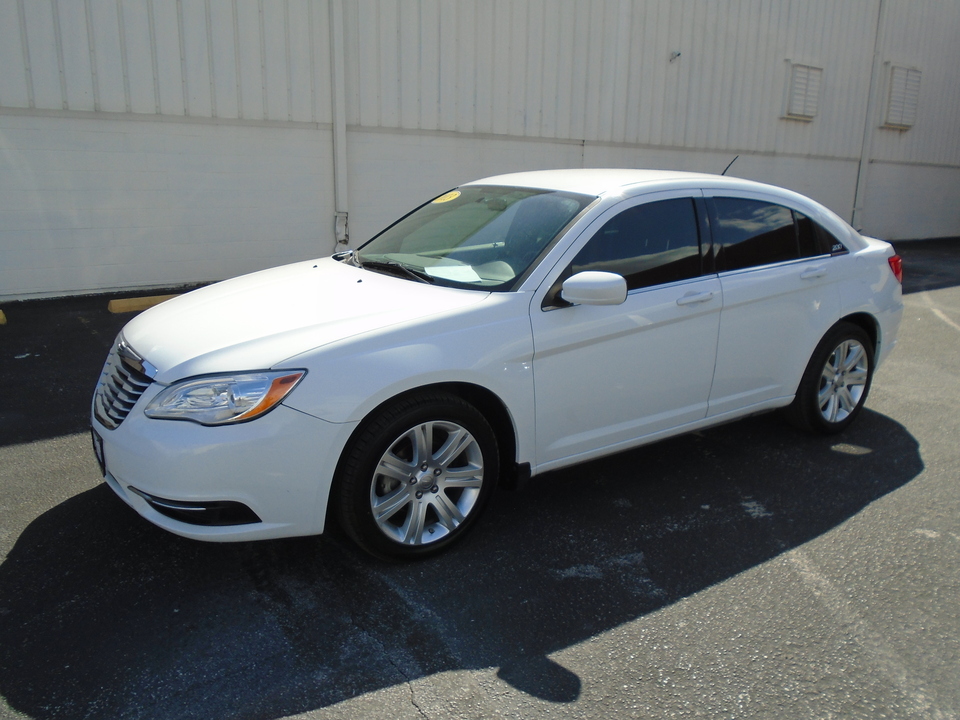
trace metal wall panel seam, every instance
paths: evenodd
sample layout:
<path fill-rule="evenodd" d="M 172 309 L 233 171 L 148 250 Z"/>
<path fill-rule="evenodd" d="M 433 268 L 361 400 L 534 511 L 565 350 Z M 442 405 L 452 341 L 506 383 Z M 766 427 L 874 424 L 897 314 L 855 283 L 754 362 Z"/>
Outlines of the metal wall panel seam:
<path fill-rule="evenodd" d="M 667 99 L 669 91 L 667 81 L 667 65 L 668 51 L 667 38 L 672 35 L 671 20 L 671 3 L 656 2 L 656 20 L 653 25 L 654 31 L 653 40 L 651 44 L 652 57 L 648 66 L 650 80 L 653 87 L 653 94 L 652 115 L 650 121 L 650 141 L 656 144 L 665 144 L 665 132 L 664 127 L 667 120 Z M 599 138 L 588 138 L 595 141 Z"/>
<path fill-rule="evenodd" d="M 676 152 L 710 154 L 725 157 L 739 154 L 744 158 L 752 157 L 801 159 L 805 160 L 855 163 L 859 159 L 855 156 L 830 156 L 807 153 L 787 153 L 775 150 L 760 151 L 744 147 L 733 147 L 728 149 L 705 147 L 688 147 L 648 143 L 624 143 L 612 141 L 599 141 L 580 138 L 541 138 L 492 133 L 461 133 L 456 131 L 376 127 L 348 124 L 347 132 L 351 134 L 363 134 L 398 135 L 493 141 L 527 142 L 594 147 L 604 147 L 634 150 Z"/>
<path fill-rule="evenodd" d="M 815 51 L 812 47 L 813 18 L 816 14 L 811 12 L 812 4 L 818 0 L 804 0 L 797 5 L 798 21 L 794 26 L 794 52 L 790 56 L 805 65 L 814 65 Z M 812 128 L 810 124 L 804 124 L 792 123 L 792 152 L 811 152 L 811 147 L 815 146 L 814 138 L 802 136 L 814 134 L 809 132 Z"/>
<path fill-rule="evenodd" d="M 711 20 L 707 24 L 707 36 L 709 51 L 704 56 L 711 58 L 708 69 L 702 74 L 702 80 L 706 85 L 706 99 L 705 112 L 701 114 L 698 123 L 702 128 L 696 146 L 717 146 L 717 130 L 725 89 L 722 84 L 723 73 L 722 64 L 717 55 L 722 46 L 721 37 L 726 31 L 717 3 L 705 3 L 709 6 L 711 13 Z"/>
<path fill-rule="evenodd" d="M 4 107 L 0 105 L 0 115 L 30 117 L 68 118 L 90 120 L 102 120 L 132 122 L 210 125 L 228 127 L 239 127 L 312 130 L 333 130 L 333 122 L 318 122 L 230 118 L 222 116 L 215 118 L 194 115 L 190 116 L 178 115 L 131 113 L 104 111 Z M 360 126 L 350 126 L 351 131 L 361 130 Z M 389 128 L 383 130 L 392 132 L 398 129 Z M 371 128 L 361 128 L 365 131 L 375 130 Z"/>
<path fill-rule="evenodd" d="M 419 127 L 419 43 L 418 32 L 419 24 L 418 17 L 419 7 L 416 15 L 409 9 L 412 5 L 405 6 L 401 3 L 398 7 L 398 86 L 399 108 L 399 126 L 404 128 Z"/>
<path fill-rule="evenodd" d="M 28 108 L 36 108 L 31 66 L 24 5 L 24 0 L 18 0 L 17 6 L 24 66 L 24 73 L 28 98 Z"/>
<path fill-rule="evenodd" d="M 544 40 L 543 4 L 537 0 L 530 0 L 526 5 L 527 15 L 526 69 L 525 94 L 525 130 L 524 135 L 528 137 L 541 137 L 543 133 L 543 92 Z"/>
<path fill-rule="evenodd" d="M 315 26 L 314 9 L 314 2 L 307 2 L 307 9 L 308 36 L 309 58 L 309 67 L 311 102 L 311 122 L 317 122 L 317 99 L 316 76 Z"/>
<path fill-rule="evenodd" d="M 513 62 L 511 55 L 511 38 L 509 32 L 497 32 L 496 28 L 508 28 L 512 26 L 512 5 L 511 0 L 494 0 L 494 64 L 493 68 L 494 78 L 492 95 L 494 103 L 492 130 L 493 134 L 510 134 L 510 75 Z"/>
<path fill-rule="evenodd" d="M 293 92 L 292 88 L 293 84 L 292 71 L 290 26 L 289 5 L 290 0 L 283 0 L 284 28 L 285 73 L 287 88 L 286 96 L 287 110 L 287 121 L 293 121 Z"/>
<path fill-rule="evenodd" d="M 476 38 L 474 49 L 476 64 L 474 71 L 474 121 L 473 132 L 490 132 L 492 128 L 493 108 L 493 71 L 494 67 L 493 54 L 493 14 L 487 5 L 485 11 L 479 13 L 474 6 L 474 22 Z"/>
<path fill-rule="evenodd" d="M 346 135 L 347 129 L 345 81 L 345 54 L 344 31 L 343 0 L 330 0 L 329 5 L 330 26 L 331 70 L 333 122 L 333 151 L 334 161 L 333 168 L 335 213 L 348 212 L 347 141 Z"/>
<path fill-rule="evenodd" d="M 390 114 L 386 107 L 390 104 L 390 92 L 388 75 L 391 62 L 391 54 L 386 46 L 389 42 L 390 28 L 389 19 L 385 17 L 385 9 L 390 1 L 396 9 L 396 0 L 375 0 L 372 4 L 374 8 L 375 25 L 374 44 L 376 55 L 376 61 L 373 66 L 376 76 L 376 96 L 375 100 L 376 116 L 376 125 L 383 127 L 391 127 L 387 119 Z"/>
<path fill-rule="evenodd" d="M 595 0 L 593 10 L 586 26 L 585 38 L 587 62 L 586 67 L 587 76 L 586 81 L 584 124 L 582 138 L 598 139 L 601 108 L 603 100 L 603 93 L 609 82 L 604 76 L 604 65 L 603 44 L 606 2 L 602 0 Z"/>
<path fill-rule="evenodd" d="M 695 4 L 690 0 L 685 0 L 681 7 L 682 11 L 678 40 L 674 49 L 670 51 L 667 60 L 668 64 L 676 65 L 677 84 L 676 97 L 676 115 L 673 125 L 673 140 L 676 145 L 685 146 L 687 141 L 687 120 L 690 116 L 690 106 L 691 64 L 684 62 L 683 51 L 686 50 L 689 58 L 690 49 L 694 47 L 693 39 L 696 13 Z M 681 53 L 674 58 L 673 52 Z M 672 57 L 674 62 L 669 62 Z"/>
<path fill-rule="evenodd" d="M 61 30 L 60 49 L 63 56 L 64 88 L 59 88 L 57 93 L 66 95 L 66 109 L 93 110 L 93 101 L 89 51 L 87 41 L 85 12 L 83 2 L 58 2 L 55 11 L 53 29 L 58 22 Z M 63 109 L 63 102 L 57 102 L 55 106 Z"/>
<path fill-rule="evenodd" d="M 837 42 L 835 37 L 841 8 L 837 7 L 832 16 L 825 12 L 821 18 L 822 35 L 817 59 L 823 71 L 819 91 L 817 114 L 813 121 L 822 137 L 821 147 L 824 152 L 835 152 L 840 142 L 841 129 L 845 122 L 841 99 L 836 89 L 839 78 L 839 68 L 841 47 Z"/>
<path fill-rule="evenodd" d="M 148 22 L 153 81 L 155 104 L 155 111 L 157 115 L 161 115 L 161 102 L 159 78 L 158 59 L 156 35 L 156 25 L 155 21 L 153 0 L 147 0 L 148 18 Z"/>
<path fill-rule="evenodd" d="M 663 51 L 659 63 L 664 73 L 666 94 L 664 104 L 665 114 L 661 139 L 671 145 L 683 144 L 678 142 L 678 129 L 681 125 L 682 110 L 681 95 L 681 88 L 684 66 L 679 59 L 670 60 L 676 47 L 680 47 L 680 40 L 684 31 L 684 13 L 686 2 L 682 0 L 669 4 L 667 33 L 665 34 Z"/>
<path fill-rule="evenodd" d="M 371 2 L 359 2 L 348 2 L 346 6 L 354 6 L 357 12 L 357 23 L 351 30 L 351 34 L 356 33 L 357 43 L 357 54 L 355 59 L 358 70 L 358 81 L 356 85 L 347 85 L 351 95 L 355 94 L 358 98 L 358 125 L 379 125 L 378 97 L 371 97 L 379 83 L 378 74 L 370 68 L 376 69 L 379 63 L 375 61 L 377 47 L 376 13 L 370 10 Z"/>
<path fill-rule="evenodd" d="M 758 81 L 759 106 L 754 109 L 754 117 L 751 134 L 754 144 L 761 149 L 768 149 L 769 140 L 765 129 L 776 122 L 776 111 L 769 103 L 779 95 L 774 87 L 774 72 L 780 65 L 776 55 L 778 48 L 770 41 L 773 36 L 772 28 L 775 24 L 774 8 L 769 0 L 761 0 L 758 21 L 758 45 L 759 67 L 755 76 Z"/>
<path fill-rule="evenodd" d="M 266 35 L 263 0 L 258 0 L 258 24 L 261 78 L 262 102 L 262 113 L 264 120 L 269 119 L 268 90 L 268 86 L 266 68 L 267 61 L 266 48 Z"/>
<path fill-rule="evenodd" d="M 183 101 L 184 115 L 190 116 L 189 101 L 189 94 L 186 61 L 185 34 L 184 29 L 182 0 L 176 0 L 177 29 L 179 46 L 180 60 L 181 84 Z M 89 0 L 85 0 L 88 4 Z"/>
<path fill-rule="evenodd" d="M 610 120 L 607 131 L 611 139 L 624 141 L 626 133 L 626 102 L 627 98 L 626 87 L 627 83 L 626 79 L 629 73 L 629 36 L 631 9 L 627 0 L 619 0 L 613 22 L 613 47 L 614 57 L 613 61 L 612 96 L 610 104 Z"/>
<path fill-rule="evenodd" d="M 748 105 L 750 109 L 747 122 L 748 134 L 752 146 L 763 148 L 762 127 L 777 122 L 777 107 L 770 104 L 770 99 L 778 96 L 774 91 L 771 83 L 770 70 L 778 65 L 774 57 L 775 49 L 771 47 L 769 24 L 772 11 L 771 3 L 766 0 L 759 0 L 756 27 L 758 53 L 752 65 L 751 80 L 748 92 Z"/>
<path fill-rule="evenodd" d="M 121 69 L 123 84 L 125 107 L 127 113 L 132 112 L 132 106 L 130 86 L 125 24 L 123 14 L 122 0 L 116 0 L 118 24 L 119 43 L 121 54 Z"/>
<path fill-rule="evenodd" d="M 636 138 L 638 129 L 637 124 L 637 117 L 639 109 L 639 99 L 637 74 L 641 55 L 640 33 L 637 27 L 639 13 L 637 3 L 632 3 L 630 8 L 626 30 L 627 36 L 627 42 L 625 50 L 626 64 L 623 93 L 624 97 L 623 112 L 623 141 L 628 142 Z"/>
<path fill-rule="evenodd" d="M 840 27 L 844 25 L 844 14 L 849 8 L 848 4 L 836 9 L 832 22 L 827 23 L 825 44 L 829 51 L 829 67 L 824 59 L 824 75 L 821 89 L 820 120 L 830 129 L 825 147 L 828 152 L 837 153 L 845 144 L 849 113 L 848 108 L 850 100 L 842 89 L 843 79 L 846 75 L 845 60 L 851 42 L 846 45 L 839 41 Z"/>
<path fill-rule="evenodd" d="M 726 121 L 723 136 L 723 149 L 726 150 L 732 147 L 749 145 L 744 132 L 743 116 L 745 111 L 755 112 L 755 108 L 747 106 L 745 99 L 749 85 L 746 65 L 750 59 L 745 57 L 745 46 L 749 43 L 751 47 L 755 47 L 750 41 L 750 35 L 756 36 L 756 20 L 743 7 L 749 0 L 737 0 L 734 4 L 736 19 L 732 22 L 731 35 L 735 38 L 732 56 L 729 60 L 730 104 L 729 112 L 725 113 Z M 725 54 L 729 54 L 729 48 Z"/>
<path fill-rule="evenodd" d="M 204 10 L 206 45 L 206 49 L 209 79 L 210 97 L 211 117 L 215 118 L 218 116 L 215 65 L 215 57 L 213 41 L 213 34 L 211 16 L 210 0 L 204 0 Z"/>
<path fill-rule="evenodd" d="M 242 80 L 241 45 L 240 40 L 237 0 L 232 0 L 231 8 L 234 43 L 234 56 L 236 79 L 237 105 L 238 119 L 244 119 Z"/>
<path fill-rule="evenodd" d="M 116 0 L 101 0 L 97 2 L 91 2 L 91 15 L 97 66 L 98 85 L 100 98 L 100 109 L 118 112 L 126 112 L 126 100 L 123 84 L 123 68 Z"/>
<path fill-rule="evenodd" d="M 346 112 L 347 122 L 355 124 L 359 122 L 359 74 L 358 59 L 359 53 L 358 46 L 359 40 L 358 33 L 356 29 L 358 22 L 355 16 L 358 12 L 358 2 L 349 2 L 342 9 L 343 14 L 344 72 L 346 80 L 346 86 L 355 89 L 346 96 Z M 333 56 L 333 50 L 331 45 L 331 59 Z"/>
<path fill-rule="evenodd" d="M 645 143 L 625 143 L 594 141 L 584 141 L 591 147 L 608 147 L 621 148 L 625 150 L 661 150 L 667 152 L 677 152 L 707 154 L 712 154 L 731 159 L 736 155 L 741 155 L 741 160 L 731 168 L 730 174 L 733 175 L 733 169 L 740 165 L 741 161 L 751 157 L 772 158 L 788 158 L 819 161 L 841 162 L 854 163 L 859 159 L 855 156 L 837 156 L 821 155 L 810 153 L 790 153 L 777 150 L 757 150 L 746 147 L 714 148 L 701 146 L 697 147 L 692 147 Z M 573 143 L 582 142 L 577 140 L 568 140 L 567 142 Z M 715 172 L 720 173 L 721 167 Z"/>
<path fill-rule="evenodd" d="M 862 6 L 856 16 L 851 19 L 852 26 L 858 28 L 858 41 L 855 53 L 850 53 L 849 82 L 856 84 L 854 89 L 858 91 L 856 103 L 852 103 L 846 116 L 848 122 L 847 133 L 848 140 L 843 149 L 855 148 L 858 156 L 861 148 L 863 128 L 860 121 L 866 117 L 870 96 L 870 77 L 873 64 L 873 47 L 876 28 L 874 3 Z M 849 96 L 854 96 L 852 91 Z"/>
<path fill-rule="evenodd" d="M 59 12 L 59 0 L 52 0 L 52 9 L 54 30 L 61 94 L 61 105 L 64 110 L 69 109 L 64 68 L 63 48 Z"/>
<path fill-rule="evenodd" d="M 423 0 L 420 4 L 419 24 L 420 42 L 419 69 L 421 97 L 419 127 L 425 129 L 438 129 L 440 121 L 440 67 L 441 60 L 439 48 L 440 44 L 439 6 L 435 0 Z"/>
<path fill-rule="evenodd" d="M 526 137 L 517 135 L 492 133 L 462 133 L 457 131 L 433 129 L 414 129 L 365 126 L 351 124 L 347 124 L 347 132 L 353 134 L 400 135 L 412 137 L 431 137 L 453 139 L 523 142 L 570 145 L 580 145 L 585 141 L 582 139 Z M 616 143 L 599 143 L 597 144 L 620 146 Z M 29 114 L 27 110 L 22 110 L 19 114 Z"/>
<path fill-rule="evenodd" d="M 401 107 L 400 68 L 399 5 L 398 0 L 383 1 L 380 24 L 379 44 L 380 62 L 379 68 L 380 90 L 380 123 L 393 128 L 401 126 Z"/>
<path fill-rule="evenodd" d="M 712 32 L 716 30 L 716 25 L 712 24 L 707 5 L 699 0 L 692 0 L 693 19 L 689 43 L 692 47 L 684 49 L 677 48 L 682 54 L 685 49 L 687 54 L 679 56 L 678 61 L 686 63 L 690 76 L 688 80 L 688 117 L 684 124 L 684 147 L 695 147 L 701 138 L 705 137 L 705 118 L 709 118 L 710 101 L 708 88 L 704 85 L 707 69 L 713 61 L 706 51 Z"/>
<path fill-rule="evenodd" d="M 793 2 L 787 2 L 785 13 L 782 9 L 777 27 L 777 46 L 782 50 L 780 58 L 791 58 L 796 56 L 794 50 L 790 43 L 790 37 L 788 30 L 793 24 Z M 788 131 L 793 131 L 792 124 L 783 122 L 775 122 L 774 141 L 772 145 L 772 150 L 783 152 L 789 150 L 788 143 Z M 780 87 L 783 88 L 789 81 L 789 74 L 784 67 L 785 63 L 778 63 L 778 71 L 776 76 Z"/>
<path fill-rule="evenodd" d="M 862 209 L 865 202 L 865 191 L 867 180 L 868 161 L 872 153 L 873 135 L 876 121 L 882 71 L 882 51 L 886 20 L 885 13 L 885 0 L 878 0 L 874 40 L 874 48 L 869 87 L 868 101 L 864 119 L 864 127 L 854 193 L 854 205 L 850 223 L 857 229 L 862 221 Z"/>
<path fill-rule="evenodd" d="M 751 93 L 755 84 L 756 70 L 760 56 L 758 52 L 759 20 L 756 0 L 738 0 L 737 4 L 740 21 L 736 24 L 733 44 L 734 50 L 732 78 L 735 78 L 731 88 L 731 105 L 730 124 L 727 135 L 726 146 L 752 144 L 753 138 L 750 137 L 750 119 L 757 113 L 757 107 L 751 103 Z"/>
<path fill-rule="evenodd" d="M 477 3 L 473 0 L 466 0 L 461 3 L 461 11 L 458 19 L 459 57 L 457 66 L 458 78 L 458 96 L 457 131 L 471 133 L 476 130 L 478 105 L 477 101 L 478 63 Z"/>
<path fill-rule="evenodd" d="M 825 13 L 822 56 L 823 60 L 821 66 L 824 70 L 820 91 L 819 115 L 815 122 L 819 122 L 821 130 L 824 134 L 823 151 L 834 153 L 839 151 L 842 146 L 848 116 L 845 110 L 845 99 L 839 91 L 839 84 L 841 76 L 841 65 L 844 45 L 838 35 L 841 13 L 847 8 L 838 6 L 829 22 L 825 19 L 829 16 Z"/>
<path fill-rule="evenodd" d="M 94 103 L 94 111 L 101 111 L 100 101 L 99 82 L 96 60 L 96 51 L 91 9 L 90 0 L 84 0 L 84 5 L 88 43 L 90 61 Z"/>
<path fill-rule="evenodd" d="M 947 162 L 943 163 L 919 161 L 885 160 L 877 159 L 872 159 L 869 164 L 880 166 L 920 167 L 942 169 L 947 169 L 960 170 L 960 163 L 956 162 Z"/>
<path fill-rule="evenodd" d="M 903 25 L 904 43 L 898 48 L 921 48 L 925 39 L 921 33 L 921 28 L 924 24 L 926 9 L 925 4 L 917 4 L 920 6 L 915 11 L 908 14 Z M 909 157 L 924 156 L 929 142 L 926 134 L 914 132 L 899 132 L 897 140 L 897 159 L 901 159 L 905 156 Z M 911 58 L 903 58 L 908 61 L 901 63 L 905 66 L 917 66 L 917 62 L 910 62 Z M 922 120 L 922 116 L 918 114 L 918 120 Z M 919 52 L 915 49 L 912 54 Z M 902 64 L 897 62 L 892 64 Z"/>
<path fill-rule="evenodd" d="M 511 3 L 511 18 L 510 31 L 508 35 L 510 64 L 512 70 L 508 87 L 508 126 L 510 133 L 522 137 L 526 136 L 526 122 L 524 102 L 526 98 L 526 86 L 528 59 L 527 4 L 524 0 L 520 2 L 515 1 Z"/>

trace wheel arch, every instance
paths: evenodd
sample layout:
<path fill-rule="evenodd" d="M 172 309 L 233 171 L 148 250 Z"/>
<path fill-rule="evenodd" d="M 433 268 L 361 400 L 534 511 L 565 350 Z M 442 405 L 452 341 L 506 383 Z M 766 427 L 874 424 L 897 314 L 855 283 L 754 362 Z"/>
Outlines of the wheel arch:
<path fill-rule="evenodd" d="M 792 402 L 781 410 L 783 417 L 796 428 L 815 434 L 832 434 L 840 432 L 850 424 L 863 408 L 870 387 L 875 361 L 879 332 L 878 322 L 868 313 L 859 312 L 842 317 L 827 330 L 813 351 L 798 385 Z M 825 363 L 830 364 L 829 358 L 839 349 L 835 343 L 850 337 L 855 332 L 856 341 L 867 345 L 867 374 L 863 384 L 853 380 L 853 386 L 862 385 L 862 393 L 852 400 L 854 406 L 847 408 L 845 417 L 838 417 L 835 412 L 828 418 L 823 417 L 823 389 L 822 383 Z M 828 382 L 828 395 L 839 397 L 838 385 Z M 846 370 L 837 374 L 841 377 L 845 374 Z M 841 381 L 840 388 L 845 388 L 845 384 Z"/>
<path fill-rule="evenodd" d="M 458 396 L 478 409 L 488 421 L 493 429 L 497 439 L 500 465 L 500 485 L 510 485 L 515 479 L 517 463 L 517 433 L 514 421 L 506 406 L 498 396 L 487 388 L 469 383 L 455 382 L 429 386 L 429 389 L 445 391 Z"/>
<path fill-rule="evenodd" d="M 497 439 L 500 468 L 500 485 L 508 488 L 516 485 L 518 474 L 523 474 L 517 463 L 517 435 L 516 426 L 511 414 L 501 399 L 488 388 L 468 382 L 440 382 L 415 387 L 392 396 L 370 410 L 358 424 L 342 448 L 331 487 L 331 496 L 335 493 L 344 458 L 355 439 L 384 408 L 413 396 L 429 393 L 444 393 L 458 397 L 474 406 L 489 422 Z M 332 505 L 328 504 L 328 516 Z"/>
<path fill-rule="evenodd" d="M 873 316 L 865 312 L 858 312 L 843 317 L 837 322 L 848 322 L 857 326 L 864 330 L 870 339 L 873 349 L 875 355 L 879 355 L 880 342 L 881 342 L 879 322 Z"/>

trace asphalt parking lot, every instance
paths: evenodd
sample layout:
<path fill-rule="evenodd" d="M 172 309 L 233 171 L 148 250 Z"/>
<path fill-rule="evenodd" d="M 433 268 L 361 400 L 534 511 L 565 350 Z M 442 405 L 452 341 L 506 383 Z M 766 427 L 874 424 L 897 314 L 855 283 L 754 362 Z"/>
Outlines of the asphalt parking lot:
<path fill-rule="evenodd" d="M 109 314 L 104 297 L 7 304 L 0 339 L 0 715 L 5 718 L 594 718 L 957 718 L 960 712 L 960 248 L 960 240 L 903 244 L 906 310 L 898 348 L 876 375 L 866 411 L 848 432 L 836 438 L 808 438 L 768 414 L 536 478 L 521 492 L 498 494 L 485 520 L 463 544 L 437 559 L 395 566 L 364 557 L 336 532 L 324 537 L 217 546 L 174 537 L 141 520 L 100 481 L 86 429 L 89 398 L 113 336 L 131 316 Z"/>

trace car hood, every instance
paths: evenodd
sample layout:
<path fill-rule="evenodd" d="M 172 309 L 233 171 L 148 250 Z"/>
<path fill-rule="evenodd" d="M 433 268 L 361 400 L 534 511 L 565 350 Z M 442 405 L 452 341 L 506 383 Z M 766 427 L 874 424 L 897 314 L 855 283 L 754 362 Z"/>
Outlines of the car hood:
<path fill-rule="evenodd" d="M 154 379 L 164 384 L 198 374 L 267 369 L 295 355 L 357 335 L 452 311 L 481 302 L 489 293 L 441 287 L 375 273 L 327 258 L 283 266 L 232 279 L 171 299 L 137 316 L 123 329 L 123 337 L 132 348 L 158 370 Z"/>

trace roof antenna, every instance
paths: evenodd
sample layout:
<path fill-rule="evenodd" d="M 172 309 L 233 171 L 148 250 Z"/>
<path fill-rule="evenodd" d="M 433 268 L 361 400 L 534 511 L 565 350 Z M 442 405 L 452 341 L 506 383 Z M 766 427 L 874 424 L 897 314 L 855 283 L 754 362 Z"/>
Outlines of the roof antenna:
<path fill-rule="evenodd" d="M 721 176 L 725 175 L 727 171 L 739 157 L 739 155 L 736 155 L 726 167 L 722 173 L 721 172 Z"/>

